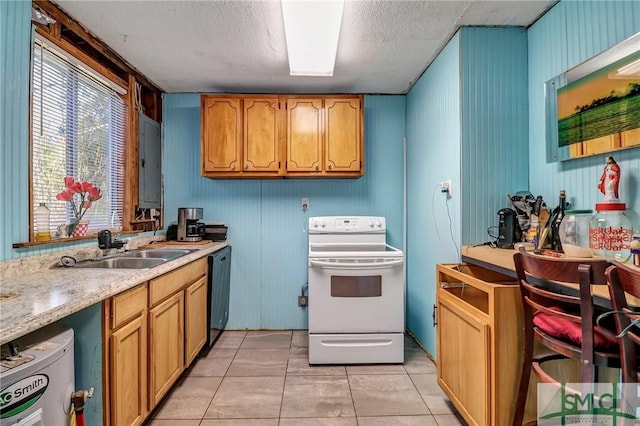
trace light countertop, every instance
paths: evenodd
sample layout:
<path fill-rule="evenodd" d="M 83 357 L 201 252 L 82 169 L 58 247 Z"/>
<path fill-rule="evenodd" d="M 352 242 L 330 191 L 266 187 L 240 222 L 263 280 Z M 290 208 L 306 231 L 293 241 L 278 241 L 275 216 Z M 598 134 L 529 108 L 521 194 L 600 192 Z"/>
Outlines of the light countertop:
<path fill-rule="evenodd" d="M 479 265 L 513 277 L 517 277 L 513 260 L 513 256 L 517 251 L 513 249 L 506 249 L 494 248 L 486 246 L 462 246 L 461 251 L 463 261 Z M 608 303 L 609 297 L 608 289 L 606 285 L 594 285 L 592 288 L 593 295 Z M 577 293 L 579 286 L 578 284 L 562 283 L 557 283 Z M 628 296 L 628 302 L 633 305 L 640 306 L 640 299 Z"/>
<path fill-rule="evenodd" d="M 0 274 L 0 345 L 36 330 L 128 289 L 217 251 L 227 246 L 228 242 L 213 242 L 212 244 L 198 247 L 190 247 L 198 250 L 150 269 L 139 270 L 133 269 L 103 269 L 54 267 L 46 269 L 40 269 L 35 272 L 19 274 Z"/>

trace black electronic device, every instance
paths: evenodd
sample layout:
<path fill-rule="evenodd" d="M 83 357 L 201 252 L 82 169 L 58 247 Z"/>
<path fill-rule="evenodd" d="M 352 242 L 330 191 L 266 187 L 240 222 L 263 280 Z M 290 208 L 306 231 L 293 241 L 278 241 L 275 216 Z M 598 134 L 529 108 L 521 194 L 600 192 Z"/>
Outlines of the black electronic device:
<path fill-rule="evenodd" d="M 498 237 L 496 243 L 497 247 L 502 248 L 513 248 L 515 242 L 521 241 L 522 234 L 517 219 L 516 213 L 513 209 L 507 208 L 503 208 L 497 212 L 499 217 L 498 232 Z"/>

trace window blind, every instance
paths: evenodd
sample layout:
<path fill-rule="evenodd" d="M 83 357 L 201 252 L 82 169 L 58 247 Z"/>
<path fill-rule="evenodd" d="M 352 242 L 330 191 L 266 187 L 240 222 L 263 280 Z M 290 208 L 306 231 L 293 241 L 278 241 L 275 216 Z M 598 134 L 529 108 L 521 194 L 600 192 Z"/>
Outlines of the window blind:
<path fill-rule="evenodd" d="M 123 212 L 126 127 L 127 110 L 125 101 L 111 88 L 85 70 L 78 67 L 69 59 L 40 39 L 36 39 L 33 50 L 32 83 L 32 187 L 32 209 L 45 202 L 51 213 L 50 227 L 53 234 L 59 225 L 70 223 L 75 219 L 69 202 L 56 200 L 56 195 L 65 189 L 64 178 L 69 175 L 77 180 L 89 182 L 101 190 L 102 198 L 92 204 L 83 218 L 89 221 L 89 229 L 121 228 Z"/>

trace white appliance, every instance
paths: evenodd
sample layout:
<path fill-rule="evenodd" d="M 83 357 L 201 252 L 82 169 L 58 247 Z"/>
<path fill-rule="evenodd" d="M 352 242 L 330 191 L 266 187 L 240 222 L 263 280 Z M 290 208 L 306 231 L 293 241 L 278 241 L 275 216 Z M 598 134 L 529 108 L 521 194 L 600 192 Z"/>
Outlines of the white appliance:
<path fill-rule="evenodd" d="M 0 372 L 0 426 L 36 426 L 65 425 L 69 424 L 69 412 L 71 401 L 71 395 L 74 391 L 74 337 L 73 330 L 60 324 L 55 323 L 11 342 L 20 353 L 13 353 L 8 345 L 1 346 Z"/>
<path fill-rule="evenodd" d="M 309 364 L 400 363 L 404 362 L 405 286 L 403 272 L 404 255 L 402 251 L 387 244 L 385 217 L 353 216 L 309 217 L 308 296 Z"/>

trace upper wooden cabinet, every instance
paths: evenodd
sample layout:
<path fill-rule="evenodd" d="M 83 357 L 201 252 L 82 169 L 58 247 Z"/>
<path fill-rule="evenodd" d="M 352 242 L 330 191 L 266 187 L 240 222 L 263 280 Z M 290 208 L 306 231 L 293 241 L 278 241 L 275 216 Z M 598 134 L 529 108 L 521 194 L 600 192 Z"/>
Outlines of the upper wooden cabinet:
<path fill-rule="evenodd" d="M 269 98 L 243 98 L 243 158 L 244 164 L 242 169 L 246 172 L 264 172 L 276 175 L 280 170 L 281 122 L 280 105 L 278 97 Z"/>
<path fill-rule="evenodd" d="M 323 127 L 323 103 L 322 99 L 287 99 L 287 159 L 286 168 L 287 172 L 317 172 L 322 169 L 323 159 L 324 134 Z"/>
<path fill-rule="evenodd" d="M 240 171 L 242 162 L 241 156 L 242 150 L 242 117 L 241 102 L 240 98 L 202 96 L 202 105 L 201 133 L 202 137 L 201 156 L 203 174 L 208 172 L 229 173 Z"/>
<path fill-rule="evenodd" d="M 362 155 L 363 149 L 361 136 L 363 132 L 362 128 L 363 122 L 362 116 L 361 99 L 325 99 L 325 150 L 326 156 L 325 161 L 326 171 L 332 173 L 362 173 Z"/>
<path fill-rule="evenodd" d="M 203 176 L 212 177 L 262 177 L 282 174 L 280 160 L 282 119 L 280 111 L 280 102 L 278 96 L 258 97 L 203 95 L 201 99 L 202 108 L 201 115 L 201 171 Z"/>
<path fill-rule="evenodd" d="M 269 177 L 359 177 L 363 175 L 364 124 L 362 95 L 321 96 L 317 95 L 202 95 L 201 143 L 202 153 L 202 175 L 207 177 L 224 178 Z"/>

